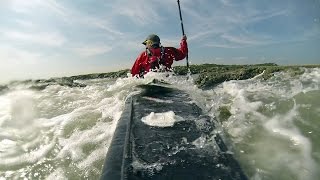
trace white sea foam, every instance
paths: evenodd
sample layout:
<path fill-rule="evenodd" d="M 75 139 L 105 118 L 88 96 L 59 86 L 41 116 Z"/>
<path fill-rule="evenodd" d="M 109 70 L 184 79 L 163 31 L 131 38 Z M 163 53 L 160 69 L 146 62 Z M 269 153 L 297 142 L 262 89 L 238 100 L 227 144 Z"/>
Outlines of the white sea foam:
<path fill-rule="evenodd" d="M 31 165 L 37 162 L 42 159 L 52 150 L 55 145 L 55 142 L 51 142 L 50 144 L 44 144 L 40 145 L 37 149 L 29 152 L 27 151 L 22 154 L 11 157 L 10 156 L 6 157 L 1 157 L 1 159 L 0 166 L 8 168 L 21 165 Z"/>
<path fill-rule="evenodd" d="M 6 172 L 7 178 L 16 178 L 35 168 L 36 172 L 44 171 L 46 167 L 40 164 L 50 155 L 52 162 L 60 164 L 55 172 L 47 177 L 56 179 L 58 173 L 60 179 L 67 179 L 67 172 L 72 170 L 72 164 L 77 164 L 77 168 L 89 173 L 99 174 L 102 167 L 95 167 L 98 161 L 103 161 L 109 144 L 111 140 L 118 120 L 124 107 L 124 101 L 126 97 L 134 87 L 134 85 L 127 87 L 119 87 L 114 88 L 116 93 L 108 93 L 102 82 L 101 84 L 88 86 L 84 88 L 72 88 L 56 85 L 48 86 L 44 91 L 17 90 L 0 96 L 0 98 L 6 100 L 0 102 L 1 109 L 0 113 L 0 136 L 7 139 L 0 139 L 1 149 L 0 154 L 1 160 L 0 165 L 0 169 L 8 169 L 21 166 L 26 168 L 22 171 L 13 171 L 10 175 Z M 106 87 L 112 87 L 114 84 L 110 84 Z M 5 175 L 2 172 L 0 171 L 0 176 Z M 60 161 L 67 162 L 61 164 Z M 38 166 L 32 166 L 35 164 L 39 164 Z"/>
<path fill-rule="evenodd" d="M 196 146 L 198 148 L 204 148 L 207 142 L 205 141 L 207 141 L 206 137 L 202 136 L 200 136 L 200 137 L 193 141 L 192 144 Z"/>
<path fill-rule="evenodd" d="M 140 162 L 136 160 L 132 162 L 133 171 L 146 170 L 149 174 L 151 176 L 155 173 L 159 172 L 163 167 L 163 164 L 159 163 L 155 163 L 149 164 Z"/>
<path fill-rule="evenodd" d="M 64 170 L 61 168 L 57 168 L 55 171 L 48 176 L 47 175 L 46 180 L 64 180 L 68 178 L 64 175 Z"/>
<path fill-rule="evenodd" d="M 298 78 L 293 78 L 283 73 L 277 74 L 274 79 L 267 81 L 262 81 L 258 79 L 225 82 L 217 87 L 215 90 L 218 95 L 230 97 L 222 101 L 218 104 L 229 106 L 232 114 L 228 121 L 223 122 L 223 126 L 231 136 L 233 141 L 240 145 L 238 146 L 240 155 L 246 164 L 250 164 L 257 169 L 256 173 L 252 176 L 259 179 L 263 177 L 278 178 L 283 177 L 279 174 L 271 174 L 280 169 L 299 179 L 314 179 L 317 175 L 316 167 L 320 167 L 316 163 L 312 156 L 313 153 L 311 140 L 303 135 L 297 126 L 294 122 L 299 120 L 299 105 L 294 104 L 297 93 L 319 90 L 317 83 L 319 76 L 315 75 L 314 71 L 320 71 L 317 69 L 305 74 Z"/>
<path fill-rule="evenodd" d="M 163 100 L 158 98 L 148 97 L 142 97 L 145 99 L 157 102 L 162 103 L 173 103 L 173 101 L 171 100 Z"/>
<path fill-rule="evenodd" d="M 189 93 L 192 101 L 202 108 L 205 113 L 215 118 L 219 112 L 219 106 L 227 106 L 230 110 L 232 115 L 222 123 L 232 142 L 235 147 L 235 156 L 240 160 L 240 164 L 251 170 L 244 169 L 252 179 L 278 179 L 283 177 L 280 171 L 295 179 L 316 179 L 319 165 L 313 158 L 319 154 L 312 148 L 315 142 L 305 135 L 296 122 L 302 122 L 300 108 L 308 112 L 312 109 L 314 114 L 320 113 L 320 108 L 313 105 L 309 102 L 298 103 L 294 104 L 296 98 L 313 91 L 315 93 L 319 92 L 320 68 L 309 69 L 302 75 L 294 78 L 284 73 L 278 73 L 268 81 L 264 81 L 257 77 L 249 80 L 225 82 L 210 90 L 201 90 L 193 82 L 193 78 L 180 77 L 169 74 L 148 73 L 143 80 L 130 77 L 113 80 L 105 79 L 81 81 L 89 86 L 82 88 L 73 88 L 57 85 L 52 85 L 41 91 L 26 90 L 26 86 L 20 86 L 14 90 L 0 96 L 0 177 L 5 177 L 5 179 L 34 178 L 40 173 L 49 179 L 83 179 L 91 177 L 95 179 L 99 178 L 103 162 L 119 118 L 123 110 L 127 96 L 137 93 L 137 85 L 149 83 L 154 79 L 164 79 L 172 86 Z M 144 121 L 156 126 L 167 127 L 182 119 L 171 111 L 163 113 L 154 113 L 144 117 Z M 154 171 L 161 170 L 162 164 L 140 164 L 136 166 Z M 204 139 L 199 139 L 193 143 L 201 147 L 207 146 Z M 314 135 L 318 133 L 317 129 L 307 130 L 308 134 Z M 304 124 L 308 126 L 313 123 L 309 121 Z"/>
<path fill-rule="evenodd" d="M 291 162 L 287 164 L 290 169 L 294 172 L 298 169 L 302 170 L 299 174 L 299 179 L 313 179 L 313 175 L 315 172 L 315 162 L 311 156 L 312 154 L 312 147 L 311 143 L 309 139 L 302 135 L 298 128 L 294 124 L 294 120 L 298 115 L 296 104 L 289 112 L 283 115 L 277 115 L 273 117 L 264 124 L 264 127 L 273 134 L 279 135 L 279 136 L 287 139 L 294 148 L 299 152 L 288 154 L 287 149 L 278 149 L 277 154 L 283 157 L 280 159 L 286 159 Z M 274 161 L 278 161 L 275 158 Z"/>
<path fill-rule="evenodd" d="M 175 122 L 180 121 L 184 120 L 183 119 L 182 117 L 175 115 L 176 114 L 172 111 L 167 111 L 169 112 L 159 113 L 151 112 L 150 114 L 146 116 L 141 119 L 144 123 L 150 126 L 167 127 L 173 126 Z"/>

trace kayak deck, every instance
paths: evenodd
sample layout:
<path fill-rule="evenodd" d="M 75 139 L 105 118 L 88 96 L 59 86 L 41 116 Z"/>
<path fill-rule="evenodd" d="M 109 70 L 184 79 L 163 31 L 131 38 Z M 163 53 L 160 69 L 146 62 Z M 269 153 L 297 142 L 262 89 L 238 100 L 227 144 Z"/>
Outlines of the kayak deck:
<path fill-rule="evenodd" d="M 107 154 L 101 178 L 102 179 L 172 179 L 176 180 L 183 179 L 247 179 L 240 166 L 228 150 L 221 137 L 218 133 L 214 133 L 216 121 L 209 116 L 203 115 L 202 111 L 196 104 L 192 102 L 188 94 L 183 91 L 161 85 L 153 84 L 139 86 L 143 89 L 142 93 L 127 99 L 126 103 L 126 107 L 119 121 Z M 167 113 L 172 112 L 177 119 L 173 124 L 167 125 L 156 126 L 146 123 L 146 117 L 153 113 Z"/>

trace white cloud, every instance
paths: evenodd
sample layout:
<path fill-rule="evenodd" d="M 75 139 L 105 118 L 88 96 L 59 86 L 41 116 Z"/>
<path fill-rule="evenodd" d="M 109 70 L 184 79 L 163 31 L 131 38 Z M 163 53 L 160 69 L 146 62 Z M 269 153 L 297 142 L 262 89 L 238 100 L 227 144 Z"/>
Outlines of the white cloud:
<path fill-rule="evenodd" d="M 193 34 L 190 35 L 192 36 L 188 36 L 188 41 L 192 41 L 195 40 L 199 39 L 197 40 L 205 38 L 213 34 L 212 33 L 210 30 L 206 30 L 208 31 L 203 31 Z"/>
<path fill-rule="evenodd" d="M 45 13 L 44 16 L 48 15 L 48 13 L 52 13 L 59 18 L 60 23 L 62 21 L 67 24 L 74 26 L 77 25 L 81 27 L 94 27 L 105 30 L 115 35 L 123 35 L 120 31 L 114 28 L 112 24 L 109 23 L 107 18 L 101 18 L 97 16 L 93 16 L 85 13 L 78 10 L 74 7 L 65 5 L 62 1 L 50 0 L 30 0 L 26 1 L 22 0 L 13 0 L 12 2 L 7 4 L 12 10 L 17 12 L 22 13 L 29 15 L 41 15 L 41 13 Z M 26 22 L 21 21 L 18 23 L 24 23 L 26 26 Z"/>
<path fill-rule="evenodd" d="M 257 46 L 261 45 L 265 45 L 275 43 L 275 42 L 272 38 L 268 36 L 260 35 L 253 34 L 253 33 L 244 32 L 242 33 L 236 33 L 238 34 L 232 33 L 225 33 L 220 35 L 220 34 L 215 37 L 215 39 L 210 42 L 203 43 L 205 44 L 203 45 L 209 47 L 228 48 L 241 48 Z"/>
<path fill-rule="evenodd" d="M 120 31 L 114 28 L 113 27 L 106 19 L 101 19 L 93 17 L 87 16 L 79 19 L 81 20 L 77 23 L 83 24 L 89 26 L 91 26 L 102 29 L 107 31 L 113 35 L 119 36 L 124 34 Z"/>
<path fill-rule="evenodd" d="M 9 39 L 13 41 L 22 42 L 29 44 L 37 44 L 45 46 L 60 46 L 66 41 L 65 37 L 60 34 L 56 32 L 40 32 L 28 33 L 16 31 L 12 31 L 8 30 L 4 32 L 3 33 L 4 37 Z"/>
<path fill-rule="evenodd" d="M 234 3 L 230 2 L 230 0 L 220 0 L 220 3 L 224 5 L 225 6 L 232 6 L 233 4 Z"/>
<path fill-rule="evenodd" d="M 8 67 L 12 68 L 21 66 L 22 65 L 34 65 L 41 60 L 42 54 L 36 52 L 32 52 L 17 48 L 6 46 L 1 46 L 0 44 L 0 63 L 2 68 L 0 71 L 3 71 Z"/>
<path fill-rule="evenodd" d="M 0 43 L 0 83 L 5 83 L 11 80 L 22 79 L 30 78 L 33 73 L 36 73 L 36 69 L 40 69 L 38 67 L 39 62 L 41 62 L 43 55 L 37 52 L 30 52 L 23 49 L 16 48 L 7 46 L 2 46 Z"/>
<path fill-rule="evenodd" d="M 161 40 L 161 44 L 164 46 L 179 47 L 180 47 L 180 45 L 181 37 L 177 37 L 179 38 L 175 38 L 171 39 L 173 38 L 170 39 L 166 38 L 162 38 Z"/>
<path fill-rule="evenodd" d="M 117 14 L 125 16 L 130 19 L 138 25 L 142 25 L 159 23 L 164 19 L 159 15 L 158 11 L 159 7 L 158 8 L 158 3 L 151 2 L 148 0 L 140 0 L 138 1 L 116 1 L 113 5 L 112 9 L 114 9 L 113 13 L 115 13 L 112 15 L 117 15 Z"/>
<path fill-rule="evenodd" d="M 289 10 L 287 9 L 280 10 L 276 9 L 272 9 L 268 11 L 260 11 L 256 12 L 253 14 L 249 14 L 249 16 L 244 19 L 243 19 L 245 23 L 252 23 L 257 22 L 268 19 L 279 16 L 285 16 L 289 14 Z"/>
<path fill-rule="evenodd" d="M 237 60 L 241 61 L 244 60 L 248 60 L 250 58 L 246 57 L 234 57 L 230 58 L 233 60 Z"/>
<path fill-rule="evenodd" d="M 33 10 L 33 8 L 37 6 L 39 2 L 38 0 L 22 1 L 24 0 L 12 0 L 10 3 L 9 1 L 5 4 L 11 9 L 16 12 L 21 13 L 27 13 Z"/>
<path fill-rule="evenodd" d="M 79 55 L 85 57 L 93 56 L 103 54 L 111 51 L 112 49 L 112 47 L 111 46 L 101 45 L 84 45 L 80 47 L 73 48 L 74 53 Z"/>
<path fill-rule="evenodd" d="M 15 22 L 24 28 L 28 28 L 28 29 L 36 27 L 35 26 L 35 24 L 31 21 L 24 20 L 18 19 L 16 19 Z"/>
<path fill-rule="evenodd" d="M 231 48 L 240 48 L 244 46 L 251 46 L 263 44 L 272 43 L 272 39 L 266 34 L 258 34 L 254 31 L 248 31 L 247 28 L 249 25 L 253 25 L 262 21 L 279 16 L 286 16 L 290 13 L 290 9 L 285 9 L 278 7 L 266 7 L 266 9 L 257 8 L 254 1 L 247 1 L 243 3 L 232 2 L 228 0 L 220 0 L 218 4 L 213 1 L 204 3 L 201 10 L 194 8 L 197 2 L 190 3 L 186 8 L 187 17 L 191 18 L 193 22 L 197 23 L 191 28 L 186 27 L 190 32 L 191 36 L 188 39 L 197 42 L 203 42 L 208 46 L 212 47 Z M 216 42 L 205 42 L 209 40 Z"/>
<path fill-rule="evenodd" d="M 244 45 L 257 45 L 262 44 L 263 40 L 258 40 L 252 37 L 253 36 L 238 35 L 225 34 L 221 35 L 221 38 L 225 39 L 230 42 L 232 43 Z"/>
<path fill-rule="evenodd" d="M 244 47 L 242 46 L 236 45 L 232 45 L 224 43 L 205 43 L 204 46 L 209 47 L 222 48 L 226 48 L 231 49 Z"/>
<path fill-rule="evenodd" d="M 9 5 L 11 8 L 13 10 L 20 13 L 31 14 L 41 10 L 48 11 L 46 12 L 50 11 L 60 15 L 65 16 L 68 11 L 67 9 L 54 0 L 44 0 L 46 1 L 40 0 L 27 0 L 29 1 L 21 0 L 12 0 L 9 4 Z"/>
<path fill-rule="evenodd" d="M 126 42 L 125 48 L 128 48 L 126 49 L 134 51 L 138 52 L 141 51 L 145 49 L 144 45 L 141 44 L 142 41 L 130 41 Z"/>

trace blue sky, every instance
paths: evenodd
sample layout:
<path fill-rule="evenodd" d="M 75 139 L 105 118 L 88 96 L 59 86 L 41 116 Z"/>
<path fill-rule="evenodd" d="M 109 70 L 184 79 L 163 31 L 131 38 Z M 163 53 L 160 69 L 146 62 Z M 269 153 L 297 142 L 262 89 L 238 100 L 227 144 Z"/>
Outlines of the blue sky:
<path fill-rule="evenodd" d="M 159 35 L 164 46 L 178 46 L 181 36 L 181 28 L 176 0 L 71 0 L 0 0 L 0 83 L 16 79 L 43 78 L 65 76 L 90 73 L 115 71 L 131 67 L 138 54 L 145 48 L 141 43 L 149 33 L 155 33 Z M 280 64 L 320 64 L 320 0 L 180 0 L 182 13 L 189 46 L 189 59 L 191 64 L 211 63 L 224 64 L 245 64 L 269 62 L 274 62 Z M 185 61 L 175 63 L 175 65 L 185 65 Z"/>

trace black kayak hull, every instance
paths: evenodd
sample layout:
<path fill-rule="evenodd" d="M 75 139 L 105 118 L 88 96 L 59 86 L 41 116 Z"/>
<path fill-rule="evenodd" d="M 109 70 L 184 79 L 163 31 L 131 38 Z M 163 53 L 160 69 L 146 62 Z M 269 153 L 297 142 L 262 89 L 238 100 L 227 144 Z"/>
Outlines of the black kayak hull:
<path fill-rule="evenodd" d="M 202 179 L 247 179 L 239 164 L 229 151 L 219 133 L 215 132 L 216 126 L 216 121 L 210 117 L 203 114 L 202 110 L 192 101 L 187 93 L 164 85 L 152 84 L 139 86 L 144 90 L 139 94 L 131 97 L 127 99 L 124 112 L 118 122 L 116 130 L 106 156 L 101 178 L 110 180 L 131 179 L 135 180 L 142 179 L 171 179 L 175 180 Z M 149 125 L 141 120 L 152 113 L 161 113 L 172 112 L 181 119 L 170 126 L 162 127 Z"/>

